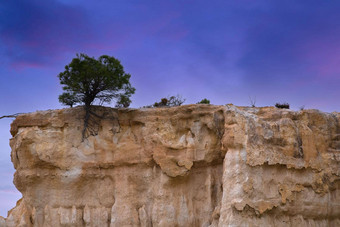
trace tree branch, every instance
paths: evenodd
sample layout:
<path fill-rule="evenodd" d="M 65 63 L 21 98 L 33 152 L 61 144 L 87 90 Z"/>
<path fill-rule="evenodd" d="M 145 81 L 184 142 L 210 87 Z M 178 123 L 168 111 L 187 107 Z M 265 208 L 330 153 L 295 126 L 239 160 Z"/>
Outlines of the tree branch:
<path fill-rule="evenodd" d="M 21 114 L 24 114 L 22 113 L 15 113 L 17 114 L 8 115 L 0 116 L 0 119 L 5 118 L 15 118 Z"/>

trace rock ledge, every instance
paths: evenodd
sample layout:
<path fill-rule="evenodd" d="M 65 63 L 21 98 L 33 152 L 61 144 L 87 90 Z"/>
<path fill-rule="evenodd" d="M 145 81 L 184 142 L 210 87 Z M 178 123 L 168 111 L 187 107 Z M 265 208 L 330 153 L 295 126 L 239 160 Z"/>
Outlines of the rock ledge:
<path fill-rule="evenodd" d="M 172 108 L 134 109 L 117 109 L 96 107 L 95 112 L 100 118 L 92 119 L 91 129 L 95 134 L 84 141 L 81 137 L 84 112 L 82 107 L 38 112 L 18 116 L 11 126 L 11 158 L 16 170 L 14 182 L 23 197 L 9 213 L 6 219 L 0 217 L 0 226 L 143 226 L 291 226 L 340 226 L 340 113 L 325 113 L 315 110 L 306 110 L 297 112 L 269 107 L 258 108 L 205 105 L 187 105 Z"/>

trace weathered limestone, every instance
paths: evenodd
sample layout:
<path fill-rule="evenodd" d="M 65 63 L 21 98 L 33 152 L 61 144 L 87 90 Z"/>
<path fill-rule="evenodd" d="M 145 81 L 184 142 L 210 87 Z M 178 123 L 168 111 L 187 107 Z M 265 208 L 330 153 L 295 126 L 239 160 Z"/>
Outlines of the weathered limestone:
<path fill-rule="evenodd" d="M 81 137 L 84 111 L 81 107 L 59 110 L 38 112 L 19 116 L 12 124 L 11 133 L 12 161 L 16 170 L 14 182 L 23 197 L 11 211 L 6 219 L 0 218 L 0 226 L 178 226 L 340 226 L 340 113 L 329 114 L 314 110 L 295 111 L 278 109 L 271 107 L 257 108 L 204 105 L 188 105 L 174 108 L 136 109 L 116 109 L 97 107 L 95 111 L 102 119 L 96 118 L 98 134 L 83 141 Z"/>

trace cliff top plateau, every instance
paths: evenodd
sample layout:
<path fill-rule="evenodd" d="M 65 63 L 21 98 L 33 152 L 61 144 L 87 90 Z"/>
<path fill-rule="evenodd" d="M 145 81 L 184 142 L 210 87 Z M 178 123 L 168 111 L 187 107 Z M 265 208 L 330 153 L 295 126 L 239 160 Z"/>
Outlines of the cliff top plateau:
<path fill-rule="evenodd" d="M 94 106 L 87 130 L 87 138 L 82 137 L 85 113 L 83 107 L 43 111 L 20 115 L 11 124 L 11 159 L 15 168 L 14 183 L 23 196 L 5 218 L 0 217 L 0 227 L 25 226 L 138 226 L 145 227 L 162 226 L 340 226 L 340 112 L 326 113 L 316 110 L 295 111 L 270 107 L 239 107 L 232 105 L 221 106 L 198 104 L 167 108 L 119 109 Z"/>

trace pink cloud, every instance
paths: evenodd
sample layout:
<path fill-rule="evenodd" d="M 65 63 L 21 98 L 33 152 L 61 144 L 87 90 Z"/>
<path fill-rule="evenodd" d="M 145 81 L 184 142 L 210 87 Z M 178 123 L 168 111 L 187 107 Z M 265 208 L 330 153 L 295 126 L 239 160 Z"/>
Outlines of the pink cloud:
<path fill-rule="evenodd" d="M 44 63 L 33 62 L 23 61 L 15 61 L 10 64 L 10 68 L 18 71 L 21 71 L 27 68 L 42 68 L 46 66 Z"/>
<path fill-rule="evenodd" d="M 309 71 L 317 73 L 317 77 L 320 78 L 333 79 L 340 78 L 340 39 L 336 39 L 336 36 L 330 36 L 318 37 L 318 36 L 313 39 L 308 39 L 301 47 L 301 53 L 300 57 L 308 64 Z"/>

